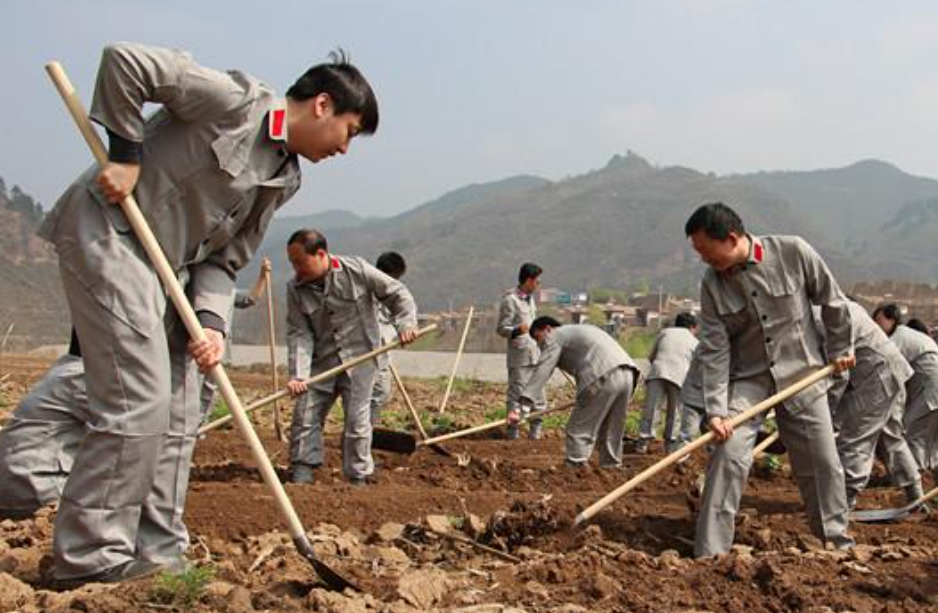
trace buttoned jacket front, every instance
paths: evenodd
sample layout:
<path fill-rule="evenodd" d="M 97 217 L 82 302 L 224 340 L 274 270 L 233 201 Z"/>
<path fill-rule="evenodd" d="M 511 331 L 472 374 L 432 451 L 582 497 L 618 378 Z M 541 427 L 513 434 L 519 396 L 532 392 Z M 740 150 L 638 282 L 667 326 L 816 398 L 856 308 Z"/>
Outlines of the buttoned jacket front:
<path fill-rule="evenodd" d="M 318 292 L 314 283 L 291 280 L 287 287 L 287 318 L 288 364 L 291 377 L 304 379 L 376 348 L 382 344 L 381 328 L 377 316 L 377 307 L 380 303 L 387 311 L 392 324 L 399 332 L 416 327 L 416 304 L 409 290 L 399 281 L 385 274 L 360 257 L 331 256 L 331 269 L 323 281 L 322 288 Z M 328 322 L 328 329 L 317 329 L 317 322 Z"/>
<path fill-rule="evenodd" d="M 528 366 L 537 363 L 539 352 L 536 342 L 527 334 L 514 334 L 515 329 L 522 325 L 530 325 L 537 316 L 536 304 L 532 295 L 523 296 L 517 288 L 505 294 L 500 303 L 497 327 L 497 333 L 507 339 L 507 364 L 509 368 L 521 366 Z"/>
<path fill-rule="evenodd" d="M 820 305 L 828 340 L 827 347 L 831 359 L 851 354 L 851 329 L 849 309 L 843 294 L 827 266 L 810 245 L 799 237 L 776 236 L 750 237 L 750 253 L 746 263 L 725 272 L 707 269 L 701 287 L 701 313 L 699 331 L 699 353 L 703 391 L 708 416 L 728 415 L 729 390 L 731 382 L 770 372 L 778 391 L 807 376 L 826 363 L 821 338 L 812 316 L 811 305 Z M 793 409 L 810 404 L 832 384 L 826 378 L 786 402 Z"/>

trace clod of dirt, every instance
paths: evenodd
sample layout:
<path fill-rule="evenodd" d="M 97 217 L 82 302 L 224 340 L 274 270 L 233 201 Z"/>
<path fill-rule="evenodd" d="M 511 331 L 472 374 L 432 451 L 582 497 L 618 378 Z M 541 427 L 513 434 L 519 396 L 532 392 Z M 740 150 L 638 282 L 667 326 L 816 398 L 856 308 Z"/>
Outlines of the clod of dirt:
<path fill-rule="evenodd" d="M 34 592 L 32 587 L 20 581 L 14 577 L 6 573 L 0 573 L 0 610 L 5 611 L 13 611 L 25 606 L 33 600 Z"/>
<path fill-rule="evenodd" d="M 390 522 L 384 524 L 374 532 L 369 540 L 375 543 L 387 543 L 401 538 L 405 527 L 403 524 Z"/>
<path fill-rule="evenodd" d="M 453 527 L 449 517 L 445 515 L 426 515 L 425 521 L 429 529 L 435 532 L 447 533 L 451 531 Z"/>
<path fill-rule="evenodd" d="M 309 593 L 306 600 L 310 610 L 326 613 L 366 613 L 368 609 L 367 603 L 364 599 L 354 595 L 349 595 L 337 593 L 320 588 L 316 588 Z"/>
<path fill-rule="evenodd" d="M 416 571 L 402 576 L 398 584 L 397 592 L 404 600 L 413 606 L 425 610 L 440 602 L 447 592 L 450 582 L 447 573 L 439 569 L 430 568 Z"/>

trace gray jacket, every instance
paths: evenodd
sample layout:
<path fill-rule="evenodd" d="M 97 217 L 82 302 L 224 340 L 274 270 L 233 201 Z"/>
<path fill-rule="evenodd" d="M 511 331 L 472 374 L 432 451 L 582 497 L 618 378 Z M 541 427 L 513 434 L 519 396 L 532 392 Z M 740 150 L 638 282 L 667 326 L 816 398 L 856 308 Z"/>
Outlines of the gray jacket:
<path fill-rule="evenodd" d="M 907 387 L 909 398 L 921 397 L 931 411 L 938 410 L 938 344 L 928 335 L 903 325 L 897 325 L 890 338 L 909 363 L 914 373 L 907 383 Z"/>
<path fill-rule="evenodd" d="M 831 410 L 835 410 L 848 386 L 852 388 L 868 385 L 874 380 L 879 382 L 865 389 L 875 396 L 867 399 L 872 405 L 896 394 L 914 374 L 913 369 L 897 347 L 874 321 L 862 306 L 848 299 L 850 311 L 853 341 L 857 365 L 842 379 L 835 378 L 835 383 L 828 393 L 828 397 Z"/>
<path fill-rule="evenodd" d="M 722 274 L 708 268 L 702 283 L 699 346 L 704 398 L 708 416 L 728 415 L 728 394 L 730 382 L 770 372 L 778 390 L 798 381 L 826 363 L 821 339 L 810 306 L 819 304 L 827 334 L 827 349 L 831 359 L 848 355 L 852 352 L 850 314 L 845 297 L 825 263 L 808 243 L 797 237 L 776 236 L 750 237 L 752 246 L 746 263 Z M 827 391 L 831 383 L 826 378 L 786 402 L 793 407 L 805 406 Z"/>
<path fill-rule="evenodd" d="M 386 308 L 396 329 L 400 331 L 416 327 L 416 304 L 409 290 L 399 281 L 383 273 L 362 258 L 343 256 L 331 256 L 331 269 L 322 283 L 289 281 L 287 288 L 287 322 L 288 364 L 290 377 L 304 379 L 381 346 L 381 334 L 376 308 L 379 303 Z"/>
<path fill-rule="evenodd" d="M 267 136 L 267 113 L 276 100 L 272 91 L 254 78 L 241 72 L 219 72 L 196 64 L 188 53 L 123 42 L 104 49 L 91 108 L 91 119 L 127 140 L 143 143 L 143 159 L 135 196 L 143 214 L 176 273 L 187 282 L 195 311 L 208 311 L 227 323 L 236 272 L 252 258 L 275 211 L 297 191 L 301 182 L 297 159 Z M 95 243 L 99 237 L 81 221 L 88 207 L 99 207 L 115 230 L 123 235 L 131 230 L 119 206 L 107 203 L 96 183 L 97 166 L 88 169 L 66 190 L 40 228 L 40 234 L 69 255 L 60 260 L 111 313 L 146 336 L 162 321 L 158 313 L 134 307 L 140 298 L 138 271 L 103 266 L 109 254 Z M 125 281 L 110 279 L 107 294 L 100 293 L 101 275 L 125 275 Z M 142 110 L 146 101 L 163 105 L 147 119 Z"/>
<path fill-rule="evenodd" d="M 499 313 L 496 332 L 501 336 L 507 339 L 507 364 L 509 368 L 537 364 L 539 352 L 536 342 L 527 333 L 521 334 L 515 331 L 520 325 L 530 325 L 537 315 L 535 302 L 533 296 L 522 297 L 520 291 L 516 288 L 505 294 L 499 305 Z"/>
<path fill-rule="evenodd" d="M 658 335 L 649 356 L 651 366 L 646 380 L 661 379 L 671 382 L 679 387 L 683 384 L 693 355 L 698 343 L 696 336 L 687 328 L 681 327 L 672 327 L 662 330 Z"/>
<path fill-rule="evenodd" d="M 572 324 L 553 329 L 549 337 L 540 345 L 541 353 L 535 369 L 525 387 L 522 397 L 530 400 L 536 397 L 543 391 L 556 366 L 576 378 L 578 396 L 611 371 L 620 367 L 626 367 L 633 370 L 636 384 L 640 372 L 636 364 L 616 340 L 596 326 L 585 324 L 580 325 Z"/>

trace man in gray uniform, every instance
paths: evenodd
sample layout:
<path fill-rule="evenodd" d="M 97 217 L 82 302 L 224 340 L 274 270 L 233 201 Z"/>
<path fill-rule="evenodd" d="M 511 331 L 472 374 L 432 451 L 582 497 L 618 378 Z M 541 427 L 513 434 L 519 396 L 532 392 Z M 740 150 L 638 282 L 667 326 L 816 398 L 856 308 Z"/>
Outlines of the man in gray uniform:
<path fill-rule="evenodd" d="M 874 318 L 886 332 L 913 369 L 913 374 L 906 384 L 906 400 L 903 416 L 903 423 L 906 439 L 920 469 L 932 471 L 933 475 L 938 479 L 938 345 L 932 338 L 925 334 L 901 324 L 888 321 L 883 312 L 885 307 L 879 307 L 874 313 Z"/>
<path fill-rule="evenodd" d="M 0 434 L 0 519 L 22 519 L 30 517 L 41 507 L 58 502 L 85 432 L 75 415 L 87 415 L 88 407 L 83 366 L 77 339 L 73 330 L 71 343 L 67 353 L 58 359 L 43 377 L 20 402 Z"/>
<path fill-rule="evenodd" d="M 682 446 L 694 440 L 707 430 L 707 421 L 702 385 L 702 377 L 699 353 L 695 347 L 681 390 L 680 397 L 683 408 L 680 433 Z"/>
<path fill-rule="evenodd" d="M 379 115 L 374 94 L 361 73 L 341 57 L 306 71 L 282 99 L 253 77 L 237 71 L 221 72 L 199 66 L 188 53 L 123 42 L 104 49 L 91 108 L 91 118 L 106 128 L 110 140 L 109 163 L 90 168 L 71 185 L 45 219 L 39 233 L 56 247 L 65 294 L 83 354 L 88 401 L 88 416 L 76 416 L 78 427 L 88 427 L 62 495 L 53 538 L 54 574 L 59 588 L 71 588 L 91 581 L 115 582 L 147 575 L 180 558 L 188 545 L 188 534 L 182 521 L 190 462 L 199 420 L 199 378 L 195 365 L 207 371 L 221 360 L 235 275 L 253 255 L 275 210 L 297 192 L 300 174 L 297 155 L 315 162 L 346 151 L 353 136 L 376 131 Z M 168 304 L 157 276 L 117 202 L 132 193 L 207 331 L 204 342 L 191 342 L 173 307 Z M 143 116 L 147 102 L 162 105 L 155 114 Z"/>
<path fill-rule="evenodd" d="M 378 423 L 382 409 L 392 397 L 393 391 L 390 356 L 386 352 L 377 358 L 378 369 L 375 378 L 370 405 L 371 423 L 373 427 Z M 375 267 L 380 271 L 396 280 L 400 280 L 406 271 L 406 261 L 399 253 L 391 251 L 381 254 L 376 261 Z M 378 303 L 376 315 L 378 319 L 382 344 L 387 344 L 394 341 L 398 335 L 392 317 L 388 311 L 382 304 Z"/>
<path fill-rule="evenodd" d="M 838 372 L 852 366 L 850 313 L 844 296 L 824 262 L 810 246 L 800 238 L 775 236 L 757 237 L 748 234 L 736 213 L 720 202 L 699 207 L 689 219 L 684 229 L 703 261 L 710 265 L 702 281 L 699 346 L 704 399 L 711 429 L 722 444 L 716 446 L 709 462 L 705 491 L 697 521 L 695 556 L 712 556 L 729 551 L 733 541 L 736 516 L 762 418 L 757 417 L 732 429 L 726 420 L 804 377 L 825 364 L 822 344 L 811 313 L 811 304 L 820 305 L 827 334 L 827 348 Z M 847 534 L 848 515 L 843 470 L 838 459 L 826 394 L 831 380 L 822 380 L 775 409 L 781 438 L 786 446 L 813 533 L 840 548 L 852 546 L 853 541 Z"/>
<path fill-rule="evenodd" d="M 530 324 L 536 317 L 536 306 L 534 294 L 540 284 L 541 267 L 532 263 L 525 263 L 520 267 L 517 287 L 505 294 L 499 305 L 499 313 L 496 332 L 507 340 L 507 352 L 508 384 L 506 396 L 506 407 L 510 422 L 508 429 L 508 439 L 518 439 L 519 431 L 517 422 L 531 407 L 521 402 L 521 394 L 538 361 L 538 346 L 528 333 Z M 542 426 L 540 419 L 532 419 L 529 434 L 530 439 L 540 439 Z M 543 411 L 546 407 L 546 396 L 542 394 L 531 398 L 535 411 Z"/>
<path fill-rule="evenodd" d="M 621 467 L 623 437 L 628 404 L 640 373 L 636 365 L 624 349 L 608 334 L 593 325 L 562 325 L 551 317 L 539 317 L 531 324 L 529 332 L 540 346 L 540 357 L 522 392 L 522 398 L 532 400 L 542 394 L 556 366 L 576 379 L 576 404 L 566 425 L 566 463 L 572 466 L 586 465 L 597 441 L 599 442 L 599 466 L 604 467 Z"/>
<path fill-rule="evenodd" d="M 290 380 L 287 386 L 297 398 L 291 427 L 290 454 L 293 482 L 306 483 L 313 480 L 315 468 L 324 464 L 323 428 L 329 412 L 336 399 L 341 397 L 344 416 L 343 452 L 343 475 L 354 485 L 364 486 L 375 468 L 371 453 L 372 428 L 370 406 L 377 366 L 374 361 L 364 363 L 334 378 L 308 386 L 304 380 L 381 346 L 381 335 L 376 311 L 379 303 L 387 309 L 402 344 L 407 344 L 416 338 L 416 305 L 412 296 L 403 284 L 378 270 L 361 258 L 329 255 L 326 238 L 316 230 L 303 229 L 293 233 L 288 242 L 288 256 L 296 274 L 287 287 L 287 333 Z"/>
<path fill-rule="evenodd" d="M 918 499 L 923 493 L 921 481 L 915 459 L 903 435 L 902 412 L 906 399 L 905 384 L 913 376 L 913 369 L 897 348 L 861 306 L 849 299 L 856 365 L 847 379 L 840 379 L 827 394 L 837 435 L 837 447 L 844 470 L 848 505 L 851 509 L 855 506 L 857 494 L 866 486 L 873 466 L 878 441 L 883 451 L 883 459 L 895 484 L 903 489 L 909 502 Z"/>
<path fill-rule="evenodd" d="M 674 326 L 666 328 L 659 333 L 649 356 L 651 367 L 645 381 L 646 401 L 639 430 L 640 440 L 636 447 L 636 453 L 647 453 L 649 444 L 654 439 L 659 407 L 663 400 L 666 410 L 664 436 L 666 453 L 671 453 L 681 446 L 680 436 L 681 422 L 683 415 L 680 394 L 696 346 L 697 320 L 691 313 L 679 313 L 675 319 Z"/>

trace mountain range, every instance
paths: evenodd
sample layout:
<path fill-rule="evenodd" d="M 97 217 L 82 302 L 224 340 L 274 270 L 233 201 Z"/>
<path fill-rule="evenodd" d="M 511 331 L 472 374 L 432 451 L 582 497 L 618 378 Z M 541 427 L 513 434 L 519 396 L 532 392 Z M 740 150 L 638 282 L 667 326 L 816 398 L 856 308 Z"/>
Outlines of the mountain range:
<path fill-rule="evenodd" d="M 806 171 L 763 172 L 720 176 L 684 167 L 655 165 L 633 152 L 613 156 L 604 167 L 557 181 L 526 175 L 465 186 L 392 217 L 361 217 L 349 211 L 331 210 L 305 216 L 289 216 L 289 205 L 273 220 L 260 250 L 274 259 L 274 277 L 280 293 L 289 273 L 284 247 L 289 234 L 301 227 L 317 227 L 327 235 L 332 252 L 361 255 L 372 261 L 384 250 L 397 250 L 406 257 L 409 268 L 405 279 L 424 311 L 491 303 L 514 284 L 520 263 L 535 261 L 545 268 L 543 284 L 578 291 L 600 288 L 636 289 L 661 285 L 667 290 L 693 296 L 702 268 L 683 233 L 684 222 L 693 210 L 704 202 L 723 201 L 737 210 L 753 233 L 800 234 L 816 246 L 845 287 L 858 280 L 901 279 L 929 283 L 938 282 L 938 181 L 909 174 L 886 162 L 869 159 L 841 168 Z M 0 231 L 0 257 L 4 267 L 23 268 L 19 282 L 3 276 L 3 284 L 27 282 L 47 288 L 34 277 L 55 269 L 33 270 L 28 259 L 9 264 L 13 240 Z M 8 301 L 24 294 L 14 287 L 0 293 L 0 327 L 11 306 Z M 239 286 L 249 287 L 258 271 L 255 262 L 239 276 Z M 0 215 L 22 215 L 11 208 L 9 196 L 0 196 Z M 46 296 L 42 300 L 51 305 L 62 304 Z M 47 249 L 36 262 L 48 262 Z"/>

